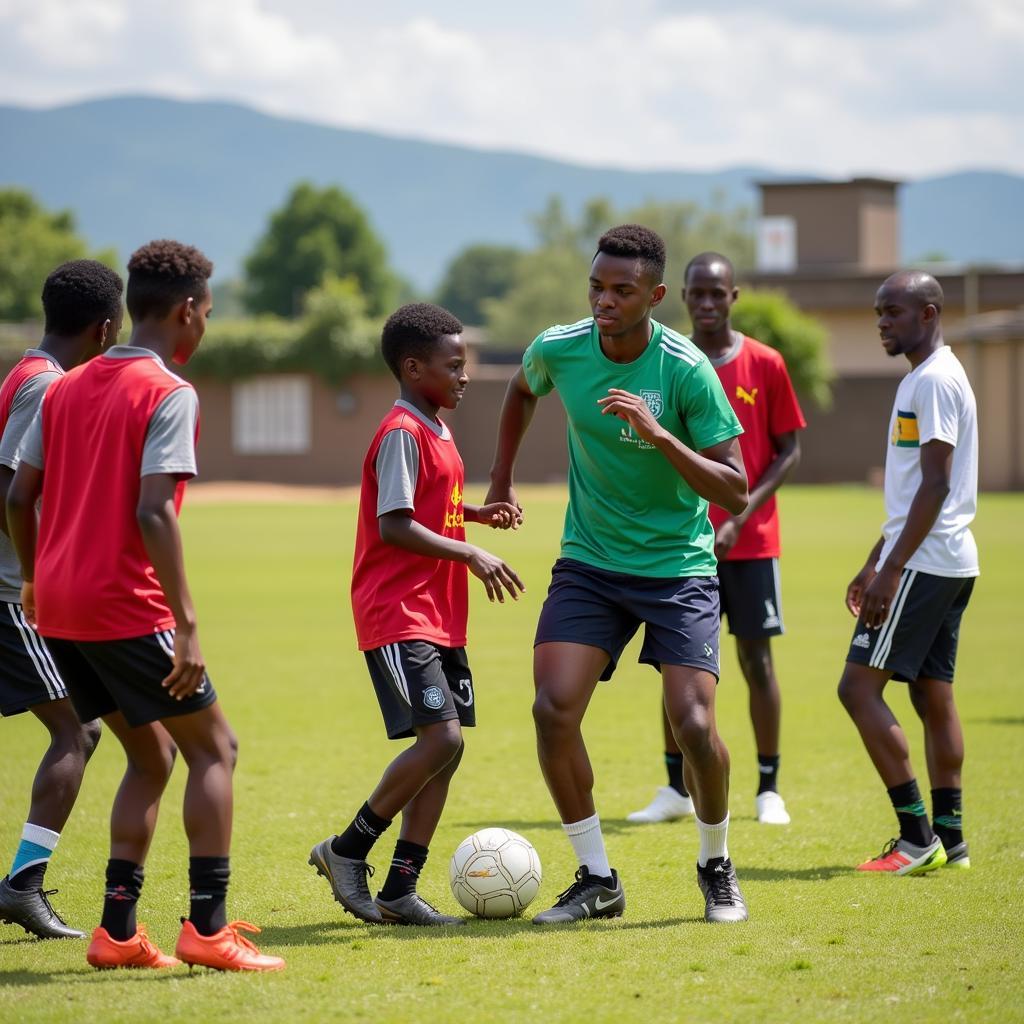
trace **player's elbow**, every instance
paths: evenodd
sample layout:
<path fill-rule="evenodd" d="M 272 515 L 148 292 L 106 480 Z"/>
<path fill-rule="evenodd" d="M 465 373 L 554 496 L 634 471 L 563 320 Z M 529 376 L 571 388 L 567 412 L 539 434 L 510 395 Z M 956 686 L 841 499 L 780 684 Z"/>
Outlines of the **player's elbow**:
<path fill-rule="evenodd" d="M 734 516 L 740 515 L 746 510 L 749 503 L 749 496 L 745 482 L 741 490 L 730 495 L 730 500 L 723 505 L 729 513 Z"/>

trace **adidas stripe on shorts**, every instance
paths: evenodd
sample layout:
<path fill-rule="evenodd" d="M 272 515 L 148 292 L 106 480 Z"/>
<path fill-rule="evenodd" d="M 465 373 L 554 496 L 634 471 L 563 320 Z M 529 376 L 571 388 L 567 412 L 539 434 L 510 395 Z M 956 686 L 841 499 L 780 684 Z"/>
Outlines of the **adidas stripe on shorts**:
<path fill-rule="evenodd" d="M 415 736 L 415 727 L 457 719 L 463 727 L 475 727 L 475 699 L 472 675 L 464 647 L 448 648 L 425 641 L 412 640 L 396 642 L 364 652 L 389 740 Z"/>
<path fill-rule="evenodd" d="M 161 684 L 173 668 L 175 630 L 167 630 L 129 639 L 102 641 L 74 641 L 50 638 L 47 642 L 67 684 L 69 695 L 79 719 L 84 722 L 118 711 L 122 712 L 129 725 L 135 727 L 163 719 L 198 711 L 214 703 L 217 697 L 209 677 L 205 674 L 201 685 L 189 696 L 178 701 Z"/>
<path fill-rule="evenodd" d="M 27 622 L 21 604 L 0 601 L 0 716 L 10 716 L 23 712 L 36 705 L 66 698 L 68 693 L 52 655 L 45 642 Z"/>
<path fill-rule="evenodd" d="M 953 682 L 961 619 L 970 599 L 976 577 L 943 577 L 904 568 L 887 620 L 877 629 L 870 629 L 858 618 L 846 661 L 887 671 L 898 681 L 909 682 L 921 678 Z"/>

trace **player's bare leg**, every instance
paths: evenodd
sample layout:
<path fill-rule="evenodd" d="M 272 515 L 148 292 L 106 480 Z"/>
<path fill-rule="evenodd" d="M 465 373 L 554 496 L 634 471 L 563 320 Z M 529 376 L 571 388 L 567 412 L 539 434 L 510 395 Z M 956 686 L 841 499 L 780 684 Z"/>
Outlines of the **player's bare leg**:
<path fill-rule="evenodd" d="M 573 883 L 560 894 L 554 906 L 533 918 L 536 925 L 558 924 L 586 918 L 621 916 L 625 908 L 625 897 L 616 872 L 610 867 L 592 795 L 594 775 L 581 730 L 582 721 L 600 676 L 609 662 L 606 651 L 589 645 L 559 642 L 539 643 L 534 650 L 535 701 L 533 707 L 540 766 L 580 866 Z"/>
<path fill-rule="evenodd" d="M 677 743 L 684 756 L 684 776 L 696 810 L 700 847 L 697 864 L 697 881 L 705 900 L 705 920 L 717 923 L 732 923 L 747 920 L 748 913 L 728 851 L 727 840 L 729 819 L 728 806 L 730 760 L 728 751 L 717 731 L 715 712 L 716 677 L 708 671 L 688 666 L 662 665 L 665 708 Z"/>
<path fill-rule="evenodd" d="M 418 879 L 426 863 L 430 844 L 444 808 L 451 780 L 461 761 L 464 749 L 459 721 L 452 720 L 417 729 L 417 745 L 423 732 L 430 732 L 441 740 L 437 747 L 443 752 L 450 750 L 450 740 L 456 736 L 460 742 L 454 756 L 424 784 L 402 809 L 402 825 L 388 874 L 375 902 L 385 922 L 391 923 L 433 926 L 463 924 L 463 919 L 443 914 L 419 895 L 416 890 Z M 377 806 L 371 796 L 371 806 Z"/>
<path fill-rule="evenodd" d="M 587 645 L 560 642 L 539 644 L 534 651 L 535 700 L 533 708 L 540 765 L 550 792 L 564 824 L 594 816 L 595 810 L 592 794 L 594 775 L 581 731 L 582 721 L 600 676 L 609 661 L 605 650 Z"/>

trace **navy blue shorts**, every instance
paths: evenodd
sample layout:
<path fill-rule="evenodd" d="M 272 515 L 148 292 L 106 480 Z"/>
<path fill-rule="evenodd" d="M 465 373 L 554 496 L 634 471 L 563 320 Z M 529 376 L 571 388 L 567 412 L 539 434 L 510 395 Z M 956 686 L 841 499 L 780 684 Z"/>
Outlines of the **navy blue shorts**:
<path fill-rule="evenodd" d="M 961 620 L 974 588 L 975 577 L 941 577 L 915 570 L 904 569 L 889 614 L 880 628 L 870 629 L 858 618 L 846 661 L 890 672 L 895 681 L 910 682 L 923 678 L 953 683 Z"/>
<path fill-rule="evenodd" d="M 721 561 L 718 566 L 722 615 L 728 619 L 729 633 L 742 639 L 769 638 L 784 633 L 778 558 Z"/>
<path fill-rule="evenodd" d="M 646 632 L 638 661 L 660 670 L 662 665 L 683 665 L 708 671 L 718 678 L 720 614 L 717 577 L 651 578 L 609 571 L 561 557 L 553 566 L 551 583 L 538 622 L 535 644 L 562 642 L 582 644 L 603 649 L 610 659 L 600 679 L 610 679 L 623 650 L 643 623 Z"/>

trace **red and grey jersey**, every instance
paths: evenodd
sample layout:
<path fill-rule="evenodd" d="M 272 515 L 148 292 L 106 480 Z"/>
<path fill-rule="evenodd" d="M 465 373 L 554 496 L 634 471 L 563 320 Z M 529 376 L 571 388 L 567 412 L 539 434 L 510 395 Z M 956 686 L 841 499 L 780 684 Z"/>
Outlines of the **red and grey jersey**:
<path fill-rule="evenodd" d="M 468 570 L 462 563 L 418 555 L 385 543 L 380 537 L 378 516 L 401 509 L 407 510 L 413 519 L 433 532 L 460 541 L 465 538 L 463 502 L 464 466 L 449 430 L 439 419 L 430 420 L 406 402 L 398 401 L 380 424 L 364 460 L 351 591 L 352 608 L 360 650 L 368 650 L 404 640 L 423 640 L 445 647 L 465 646 L 468 612 Z"/>
<path fill-rule="evenodd" d="M 75 369 L 50 388 L 23 445 L 21 459 L 44 471 L 35 578 L 38 628 L 41 635 L 77 641 L 120 640 L 170 629 L 176 624 L 146 551 L 136 517 L 141 477 L 161 472 L 179 477 L 174 510 L 179 511 L 186 479 L 196 474 L 194 446 L 198 428 L 198 406 L 192 386 L 166 368 L 152 351 L 123 345 Z"/>

